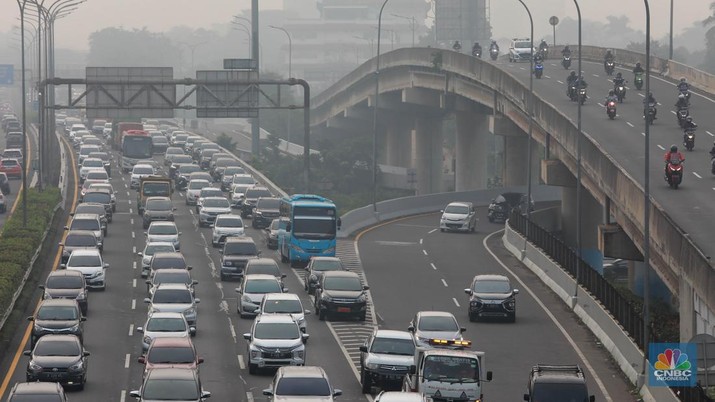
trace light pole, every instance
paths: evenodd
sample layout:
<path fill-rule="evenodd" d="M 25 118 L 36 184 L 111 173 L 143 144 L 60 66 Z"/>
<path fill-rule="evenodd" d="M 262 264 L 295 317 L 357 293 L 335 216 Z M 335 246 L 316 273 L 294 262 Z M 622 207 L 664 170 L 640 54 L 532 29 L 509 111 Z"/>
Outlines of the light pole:
<path fill-rule="evenodd" d="M 670 20 L 669 41 L 669 60 L 673 60 L 673 32 L 674 10 L 674 0 L 670 0 Z"/>
<path fill-rule="evenodd" d="M 580 96 L 580 89 L 583 81 L 581 76 L 582 72 L 582 23 L 580 7 L 578 1 L 573 0 L 577 10 L 578 22 L 578 70 L 576 92 L 577 90 L 577 172 L 576 195 L 576 251 L 577 255 L 576 268 L 576 280 L 573 297 L 575 301 L 578 296 L 579 283 L 581 271 L 582 242 L 581 244 L 581 189 L 582 185 L 581 180 L 582 168 L 581 164 L 582 152 L 581 146 L 582 136 L 582 112 Z"/>
<path fill-rule="evenodd" d="M 649 166 L 650 150 L 649 146 L 650 142 L 649 120 L 645 117 L 645 139 L 644 143 L 645 148 L 644 179 L 644 241 L 643 246 L 644 268 L 644 290 L 643 313 L 644 324 L 643 333 L 644 356 L 641 374 L 645 377 L 648 357 L 648 343 L 650 339 L 649 316 L 650 294 L 649 274 L 650 268 L 649 260 L 650 256 L 650 177 Z M 649 104 L 648 99 L 650 92 L 650 14 L 649 0 L 644 0 L 646 16 L 646 42 L 645 46 L 646 50 L 645 71 L 645 88 L 646 98 L 644 102 L 644 116 L 648 115 Z"/>
<path fill-rule="evenodd" d="M 234 26 L 242 28 L 243 32 L 245 32 L 248 36 L 248 54 L 249 52 L 248 58 L 251 59 L 252 57 L 251 36 L 251 32 L 249 28 L 243 24 L 239 22 L 235 21 L 231 21 Z"/>
<path fill-rule="evenodd" d="M 22 93 L 22 116 L 23 144 L 22 149 L 24 158 L 24 162 L 22 167 L 23 171 L 21 175 L 22 179 L 22 211 L 23 227 L 27 227 L 27 192 L 26 167 L 28 159 L 27 154 L 27 132 L 26 109 L 25 56 L 25 46 L 24 42 L 25 28 L 24 26 L 25 22 L 25 11 L 27 0 L 16 0 L 19 8 L 20 14 L 21 47 Z"/>
<path fill-rule="evenodd" d="M 416 23 L 415 18 L 414 16 L 410 17 L 392 13 L 391 15 L 398 18 L 409 20 L 411 24 L 412 38 L 412 47 L 415 47 L 415 33 Z"/>
<path fill-rule="evenodd" d="M 285 33 L 288 39 L 289 45 L 289 54 L 288 73 L 288 78 L 292 78 L 292 41 L 290 33 L 285 29 L 285 28 L 272 25 L 269 25 L 270 28 L 276 29 L 281 31 Z"/>
<path fill-rule="evenodd" d="M 532 133 L 533 125 L 533 97 L 534 45 L 533 40 L 534 32 L 533 19 L 529 9 L 526 5 L 523 0 L 518 0 L 524 7 L 528 15 L 530 23 L 530 50 L 531 54 L 530 61 L 529 92 L 529 106 L 528 110 L 529 118 L 528 134 L 527 157 L 527 203 L 526 212 L 527 216 L 526 237 L 527 241 L 529 238 L 529 229 L 531 224 L 530 220 L 531 214 L 532 182 L 532 147 L 533 137 Z"/>
<path fill-rule="evenodd" d="M 376 205 L 377 199 L 377 182 L 378 176 L 377 171 L 378 165 L 377 161 L 378 119 L 379 89 L 380 52 L 381 24 L 382 14 L 386 5 L 389 0 L 384 0 L 379 13 L 378 20 L 377 43 L 375 78 L 374 106 L 373 113 L 373 150 L 372 148 L 373 190 L 372 198 L 373 204 L 373 212 L 377 214 L 377 209 Z"/>

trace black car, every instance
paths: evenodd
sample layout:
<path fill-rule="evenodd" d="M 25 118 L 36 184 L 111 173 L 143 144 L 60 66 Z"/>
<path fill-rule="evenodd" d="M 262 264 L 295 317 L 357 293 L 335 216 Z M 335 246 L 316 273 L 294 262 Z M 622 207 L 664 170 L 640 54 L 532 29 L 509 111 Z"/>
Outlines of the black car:
<path fill-rule="evenodd" d="M 311 258 L 305 269 L 304 288 L 308 294 L 314 294 L 315 292 L 316 285 L 321 279 L 324 273 L 330 271 L 344 271 L 346 270 L 341 261 L 338 257 L 327 257 L 317 256 Z"/>
<path fill-rule="evenodd" d="M 255 186 L 246 190 L 245 197 L 243 204 L 241 207 L 241 217 L 245 219 L 250 215 L 253 215 L 253 213 L 259 198 L 268 198 L 272 197 L 271 192 L 265 187 L 261 187 Z"/>
<path fill-rule="evenodd" d="M 87 316 L 88 304 L 88 291 L 86 286 L 86 282 L 82 273 L 74 270 L 56 270 L 49 274 L 44 285 L 39 285 L 39 288 L 44 290 L 43 299 L 63 299 L 76 300 L 79 305 L 83 315 Z"/>
<path fill-rule="evenodd" d="M 32 350 L 25 350 L 24 354 L 31 357 L 27 367 L 26 378 L 27 382 L 53 382 L 77 387 L 83 389 L 87 379 L 88 358 L 90 353 L 85 350 L 79 338 L 74 335 L 49 335 L 39 340 Z"/>
<path fill-rule="evenodd" d="M 585 378 L 583 371 L 578 365 L 548 365 L 538 364 L 532 368 L 527 388 L 528 393 L 524 394 L 523 399 L 527 401 L 537 402 L 547 400 L 554 400 L 555 396 L 558 396 L 559 400 L 587 401 L 592 402 L 596 401 L 594 395 L 589 395 Z"/>
<path fill-rule="evenodd" d="M 516 321 L 516 301 L 515 296 L 519 293 L 519 289 L 513 289 L 507 277 L 502 275 L 476 275 L 473 280 L 470 287 L 464 290 L 469 297 L 468 312 L 470 321 L 476 321 L 481 318 L 488 317 L 506 318 L 511 322 Z"/>
<path fill-rule="evenodd" d="M 365 291 L 370 288 L 363 285 L 357 273 L 346 271 L 328 271 L 323 274 L 321 281 L 317 284 L 315 294 L 315 312 L 318 316 L 320 320 L 325 320 L 329 314 L 337 314 L 357 317 L 361 321 L 365 321 L 367 310 L 367 295 Z"/>
<path fill-rule="evenodd" d="M 71 252 L 77 249 L 93 249 L 97 248 L 102 252 L 103 246 L 98 240 L 92 231 L 84 230 L 69 230 L 66 235 L 64 241 L 59 243 L 59 246 L 62 247 L 61 264 L 66 264 L 69 259 Z"/>
<path fill-rule="evenodd" d="M 104 207 L 107 220 L 110 224 L 113 220 L 113 206 L 111 198 L 111 192 L 107 189 L 93 189 L 86 192 L 83 198 L 83 203 L 95 203 L 100 204 Z"/>
<path fill-rule="evenodd" d="M 528 207 L 532 212 L 534 208 L 533 199 L 527 203 L 527 195 L 523 193 L 513 192 L 508 192 L 500 195 L 491 201 L 488 208 L 488 220 L 492 223 L 498 222 L 502 223 L 506 221 L 511 211 L 515 210 L 520 213 L 526 213 L 528 203 Z"/>
<path fill-rule="evenodd" d="M 66 334 L 77 335 L 81 341 L 83 332 L 83 327 L 82 323 L 86 320 L 82 315 L 80 307 L 76 300 L 58 299 L 50 299 L 42 301 L 34 316 L 29 316 L 27 319 L 33 323 L 31 338 L 31 348 L 43 336 L 51 334 Z"/>
<path fill-rule="evenodd" d="M 7 402 L 23 402 L 32 401 L 55 402 L 68 402 L 61 384 L 55 382 L 49 383 L 35 382 L 29 383 L 25 383 L 16 383 L 11 390 L 8 397 Z"/>
<path fill-rule="evenodd" d="M 279 217 L 280 198 L 264 198 L 262 197 L 257 200 L 255 208 L 253 212 L 252 227 L 258 229 L 267 228 L 275 218 Z"/>
<path fill-rule="evenodd" d="M 11 189 L 9 180 L 5 172 L 0 172 L 0 190 L 4 195 L 8 195 L 11 194 Z"/>
<path fill-rule="evenodd" d="M 239 279 L 243 277 L 245 268 L 248 260 L 258 258 L 260 253 L 251 237 L 227 237 L 221 252 L 221 259 L 220 276 L 221 282 L 230 278 L 235 278 Z"/>

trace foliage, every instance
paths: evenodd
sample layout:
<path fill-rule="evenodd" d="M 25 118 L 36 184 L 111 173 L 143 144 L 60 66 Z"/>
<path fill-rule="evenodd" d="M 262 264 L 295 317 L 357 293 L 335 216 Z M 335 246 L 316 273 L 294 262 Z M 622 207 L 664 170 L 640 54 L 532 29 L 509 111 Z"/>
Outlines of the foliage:
<path fill-rule="evenodd" d="M 225 132 L 221 132 L 217 137 L 216 143 L 220 146 L 232 152 L 235 151 L 236 145 L 236 144 L 229 135 L 228 136 Z"/>
<path fill-rule="evenodd" d="M 706 32 L 705 38 L 706 42 L 706 50 L 703 64 L 703 68 L 708 72 L 715 73 L 715 2 L 711 2 L 710 7 L 712 14 L 702 22 L 704 26 L 711 26 Z"/>

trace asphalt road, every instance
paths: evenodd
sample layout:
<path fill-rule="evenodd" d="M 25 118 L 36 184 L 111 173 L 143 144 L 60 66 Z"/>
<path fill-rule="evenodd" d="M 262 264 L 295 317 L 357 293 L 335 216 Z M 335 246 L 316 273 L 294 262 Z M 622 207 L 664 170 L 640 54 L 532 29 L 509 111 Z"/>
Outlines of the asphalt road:
<path fill-rule="evenodd" d="M 715 256 L 715 243 L 711 242 L 712 230 L 711 224 L 715 215 L 715 205 L 711 202 L 715 194 L 715 177 L 710 173 L 711 159 L 709 154 L 715 135 L 715 116 L 712 112 L 715 105 L 715 97 L 705 97 L 692 92 L 690 114 L 699 127 L 696 133 L 695 149 L 691 152 L 685 151 L 682 141 L 683 132 L 678 126 L 674 108 L 678 93 L 674 84 L 653 76 L 650 81 L 651 91 L 659 103 L 657 118 L 650 129 L 650 155 L 651 195 L 708 256 Z M 582 108 L 582 128 L 639 183 L 644 183 L 644 121 L 642 117 L 644 88 L 639 92 L 632 85 L 633 75 L 630 70 L 618 69 L 629 83 L 625 102 L 617 106 L 617 118 L 612 121 L 608 119 L 603 104 L 608 91 L 613 88 L 612 77 L 607 77 L 601 63 L 583 62 L 584 77 L 587 83 L 589 99 Z M 567 99 L 565 81 L 569 71 L 562 68 L 559 60 L 550 59 L 545 62 L 544 78 L 534 80 L 534 91 L 576 122 L 577 116 L 577 105 Z M 686 157 L 685 172 L 682 184 L 677 190 L 670 189 L 664 179 L 664 154 L 671 144 L 676 144 Z M 528 85 L 529 73 L 529 64 L 498 61 L 499 65 L 514 74 Z M 577 64 L 573 58 L 572 70 L 577 70 Z"/>
<path fill-rule="evenodd" d="M 493 371 L 495 379 L 484 387 L 485 399 L 491 401 L 516 401 L 522 399 L 531 367 L 535 364 L 578 364 L 584 369 L 590 390 L 597 400 L 623 402 L 636 400 L 629 392 L 630 386 L 621 375 L 619 369 L 610 363 L 608 353 L 597 345 L 595 338 L 542 282 L 518 261 L 503 249 L 500 232 L 492 236 L 488 234 L 502 230 L 504 226 L 487 223 L 485 208 L 479 208 L 478 213 L 480 220 L 476 234 L 443 233 L 438 230 L 439 214 L 422 215 L 394 221 L 367 231 L 358 237 L 358 246 L 364 270 L 370 281 L 372 299 L 375 305 L 378 322 L 384 328 L 405 330 L 415 313 L 422 310 L 451 311 L 466 330 L 464 336 L 473 342 L 473 349 L 486 352 L 485 369 Z M 496 320 L 476 323 L 469 322 L 467 314 L 468 297 L 463 290 L 469 286 L 474 275 L 488 273 L 507 275 L 511 278 L 513 287 L 521 289 L 517 299 L 517 321 L 513 324 Z M 502 267 L 489 250 L 495 253 L 497 258 L 519 277 L 521 283 Z M 548 309 L 548 315 L 542 306 L 542 302 Z"/>

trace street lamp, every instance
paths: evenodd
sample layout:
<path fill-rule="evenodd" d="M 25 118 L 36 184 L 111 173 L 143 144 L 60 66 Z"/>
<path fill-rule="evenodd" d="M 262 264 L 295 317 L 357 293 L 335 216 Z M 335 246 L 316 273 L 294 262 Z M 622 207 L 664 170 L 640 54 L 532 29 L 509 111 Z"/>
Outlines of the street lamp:
<path fill-rule="evenodd" d="M 377 199 L 377 181 L 378 177 L 377 172 L 377 143 L 378 135 L 377 131 L 378 127 L 378 114 L 379 92 L 380 46 L 382 13 L 386 5 L 389 0 L 384 0 L 379 13 L 378 20 L 377 43 L 375 78 L 375 85 L 373 119 L 373 150 L 372 148 L 373 190 L 372 198 L 373 204 L 373 212 L 377 214 L 377 209 L 376 205 Z"/>
<path fill-rule="evenodd" d="M 23 142 L 22 151 L 25 156 L 23 166 L 22 165 L 23 171 L 21 175 L 22 179 L 22 211 L 23 227 L 27 227 L 27 183 L 25 169 L 28 160 L 27 153 L 27 133 L 26 110 L 26 85 L 25 81 L 26 77 L 25 72 L 25 48 L 24 44 L 25 26 L 25 9 L 27 4 L 27 0 L 16 0 L 19 8 L 20 14 L 21 47 L 22 93 L 22 118 Z"/>
<path fill-rule="evenodd" d="M 650 142 L 650 125 L 648 119 L 644 118 L 645 126 L 644 132 L 646 137 L 644 143 L 645 149 L 644 178 L 644 241 L 643 246 L 644 268 L 644 286 L 643 317 L 644 322 L 643 337 L 644 356 L 641 375 L 645 376 L 648 356 L 648 343 L 650 339 L 649 316 L 650 294 L 649 274 L 650 268 L 649 260 L 650 256 L 650 175 L 649 168 L 650 150 L 649 146 Z M 649 0 L 644 0 L 646 16 L 646 41 L 645 46 L 646 50 L 645 71 L 645 88 L 646 98 L 644 104 L 644 116 L 647 116 L 649 106 L 648 97 L 650 93 L 650 33 L 651 35 Z"/>
<path fill-rule="evenodd" d="M 248 51 L 249 55 L 248 58 L 251 59 L 252 57 L 252 52 L 251 41 L 252 37 L 250 29 L 248 27 L 241 23 L 236 21 L 231 21 L 233 22 L 231 23 L 237 27 L 243 28 L 242 29 L 248 36 Z"/>
<path fill-rule="evenodd" d="M 673 60 L 673 32 L 674 10 L 674 0 L 670 0 L 670 20 L 669 41 L 669 60 Z"/>
<path fill-rule="evenodd" d="M 409 20 L 411 24 L 412 38 L 412 47 L 415 47 L 415 33 L 416 23 L 415 18 L 414 16 L 410 17 L 392 13 L 391 15 L 398 18 Z"/>
<path fill-rule="evenodd" d="M 577 12 L 578 20 L 578 68 L 577 85 L 576 89 L 577 93 L 577 170 L 576 197 L 576 251 L 577 255 L 576 268 L 576 280 L 573 297 L 575 301 L 578 296 L 578 293 L 581 270 L 582 242 L 581 229 L 581 189 L 582 185 L 581 180 L 582 168 L 581 164 L 582 152 L 581 146 L 582 138 L 582 110 L 579 91 L 582 85 L 582 30 L 582 21 L 580 7 L 578 1 L 574 0 Z"/>
<path fill-rule="evenodd" d="M 289 55 L 288 74 L 288 78 L 292 78 L 292 41 L 291 36 L 287 30 L 285 28 L 272 25 L 269 25 L 270 28 L 276 29 L 281 31 L 285 33 L 288 39 L 289 43 Z"/>

